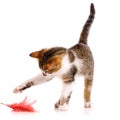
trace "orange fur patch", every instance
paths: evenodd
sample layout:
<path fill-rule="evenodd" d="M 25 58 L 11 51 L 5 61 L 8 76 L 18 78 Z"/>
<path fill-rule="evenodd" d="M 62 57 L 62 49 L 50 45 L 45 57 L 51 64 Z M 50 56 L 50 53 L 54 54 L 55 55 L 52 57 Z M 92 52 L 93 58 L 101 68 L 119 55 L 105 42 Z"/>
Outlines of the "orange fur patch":
<path fill-rule="evenodd" d="M 50 73 L 54 72 L 60 69 L 61 67 L 61 59 L 57 57 L 55 57 L 51 58 L 44 66 L 44 69 L 48 70 Z"/>

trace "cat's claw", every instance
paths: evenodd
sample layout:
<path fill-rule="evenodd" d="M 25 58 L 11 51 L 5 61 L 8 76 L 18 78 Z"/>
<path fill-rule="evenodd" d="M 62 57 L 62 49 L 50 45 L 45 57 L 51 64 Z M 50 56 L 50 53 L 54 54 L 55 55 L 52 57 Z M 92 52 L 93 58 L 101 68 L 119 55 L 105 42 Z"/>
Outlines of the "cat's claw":
<path fill-rule="evenodd" d="M 90 102 L 86 102 L 84 105 L 84 108 L 91 108 L 91 103 Z"/>
<path fill-rule="evenodd" d="M 20 88 L 16 88 L 12 91 L 15 93 L 21 93 L 22 91 L 22 89 Z"/>
<path fill-rule="evenodd" d="M 55 105 L 55 110 L 66 111 L 68 111 L 69 107 L 68 108 L 68 104 L 60 105 L 59 106 L 57 102 Z"/>

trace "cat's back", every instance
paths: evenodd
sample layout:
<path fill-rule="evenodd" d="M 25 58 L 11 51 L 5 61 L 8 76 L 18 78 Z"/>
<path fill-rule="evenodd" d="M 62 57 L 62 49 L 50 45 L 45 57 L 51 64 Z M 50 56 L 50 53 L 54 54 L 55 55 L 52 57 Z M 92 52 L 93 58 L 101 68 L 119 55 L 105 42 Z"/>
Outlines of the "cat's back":
<path fill-rule="evenodd" d="M 89 74 L 89 72 L 93 72 L 94 62 L 92 54 L 90 49 L 88 45 L 81 43 L 79 43 L 75 45 L 66 50 L 66 54 L 64 56 L 62 60 L 62 65 L 61 69 L 57 72 L 57 75 L 58 77 L 68 72 L 69 72 L 69 69 L 70 71 L 72 67 L 77 69 L 77 72 L 76 72 L 79 76 L 79 74 L 82 75 Z"/>
<path fill-rule="evenodd" d="M 76 53 L 76 55 L 79 59 L 83 59 L 87 58 L 87 59 L 93 56 L 92 55 L 92 54 L 90 49 L 88 45 L 81 43 L 79 43 L 73 46 L 68 50 L 72 51 L 75 55 Z"/>
<path fill-rule="evenodd" d="M 87 44 L 79 43 L 75 45 L 70 48 L 69 47 L 69 51 L 71 51 L 71 56 L 70 54 L 68 55 L 72 57 L 68 57 L 73 59 L 74 58 L 73 62 L 82 73 L 86 73 L 92 70 L 93 70 L 94 66 L 94 61 L 92 53 L 88 45 Z"/>

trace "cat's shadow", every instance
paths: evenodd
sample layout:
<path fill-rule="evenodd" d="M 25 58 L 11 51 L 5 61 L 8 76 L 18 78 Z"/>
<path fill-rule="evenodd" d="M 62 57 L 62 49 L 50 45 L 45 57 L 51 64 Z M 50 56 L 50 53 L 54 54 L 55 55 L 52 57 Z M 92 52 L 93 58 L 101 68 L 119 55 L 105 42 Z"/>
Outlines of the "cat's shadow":
<path fill-rule="evenodd" d="M 84 115 L 87 116 L 91 115 L 92 111 L 92 108 L 84 108 Z"/>

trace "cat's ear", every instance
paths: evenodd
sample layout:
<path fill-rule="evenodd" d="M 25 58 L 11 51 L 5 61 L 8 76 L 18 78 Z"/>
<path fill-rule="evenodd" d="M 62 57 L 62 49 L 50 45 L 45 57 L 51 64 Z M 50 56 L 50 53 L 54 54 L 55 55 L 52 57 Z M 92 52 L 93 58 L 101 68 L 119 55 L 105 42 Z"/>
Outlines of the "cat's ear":
<path fill-rule="evenodd" d="M 43 55 L 46 50 L 47 52 L 47 49 L 41 49 L 43 50 L 33 52 L 29 54 L 31 57 L 35 58 L 40 59 L 42 55 Z"/>

